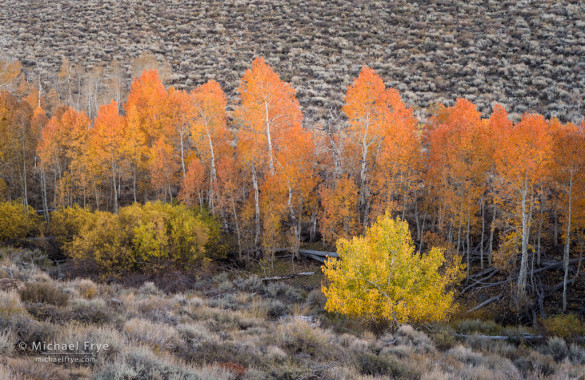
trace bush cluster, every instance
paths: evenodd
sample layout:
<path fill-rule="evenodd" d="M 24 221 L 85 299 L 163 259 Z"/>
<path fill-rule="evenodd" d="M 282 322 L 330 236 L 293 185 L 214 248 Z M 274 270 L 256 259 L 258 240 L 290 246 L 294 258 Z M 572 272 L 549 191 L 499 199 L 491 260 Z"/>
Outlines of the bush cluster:
<path fill-rule="evenodd" d="M 33 208 L 29 206 L 25 206 L 21 203 L 14 201 L 10 202 L 0 202 L 0 242 L 6 242 L 10 240 L 17 240 L 32 236 L 39 231 L 41 219 Z"/>
<path fill-rule="evenodd" d="M 224 254 L 227 250 L 221 246 L 219 225 L 212 217 L 191 209 L 184 205 L 174 205 L 157 202 L 156 203 L 136 204 L 121 208 L 118 214 L 100 211 L 91 212 L 78 207 L 63 209 L 53 212 L 50 229 L 62 242 L 67 255 L 86 268 L 93 267 L 105 276 L 110 275 L 120 275 L 131 271 L 154 272 L 173 267 L 187 269 L 193 265 Z"/>
<path fill-rule="evenodd" d="M 585 323 L 580 320 L 579 317 L 573 314 L 566 314 L 562 315 L 555 315 L 543 320 L 542 323 L 546 331 L 547 335 L 567 338 L 585 335 Z"/>

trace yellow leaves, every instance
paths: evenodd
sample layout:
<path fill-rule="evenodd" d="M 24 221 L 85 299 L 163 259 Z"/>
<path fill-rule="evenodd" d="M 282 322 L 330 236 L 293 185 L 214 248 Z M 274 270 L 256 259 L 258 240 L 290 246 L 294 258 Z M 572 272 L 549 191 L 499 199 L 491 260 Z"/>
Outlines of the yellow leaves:
<path fill-rule="evenodd" d="M 407 223 L 399 220 L 393 220 L 387 215 L 378 219 L 366 232 L 364 237 L 356 237 L 351 240 L 340 239 L 337 244 L 337 251 L 342 259 L 329 259 L 322 269 L 329 283 L 321 288 L 327 297 L 326 310 L 350 316 L 378 320 L 388 320 L 394 323 L 417 322 L 426 322 L 445 319 L 453 308 L 453 292 L 446 290 L 448 286 L 462 278 L 461 264 L 456 262 L 442 273 L 441 269 L 445 261 L 442 249 L 434 248 L 427 254 L 415 253 Z"/>
<path fill-rule="evenodd" d="M 121 208 L 118 215 L 106 212 L 88 212 L 81 209 L 67 209 L 59 212 L 71 215 L 84 224 L 74 227 L 74 240 L 65 246 L 67 254 L 80 262 L 95 264 L 103 271 L 104 275 L 119 274 L 134 270 L 138 270 L 147 272 L 162 269 L 169 265 L 174 265 L 180 268 L 206 260 L 207 244 L 212 242 L 220 248 L 218 232 L 219 228 L 214 221 L 182 205 L 175 206 L 161 203 L 147 203 L 143 205 L 136 204 Z"/>
<path fill-rule="evenodd" d="M 25 206 L 21 203 L 16 202 L 0 202 L 0 242 L 22 239 L 27 237 L 38 231 L 40 226 L 40 218 L 36 215 L 36 211 L 31 206 Z"/>
<path fill-rule="evenodd" d="M 493 255 L 493 265 L 499 269 L 511 273 L 516 270 L 517 264 L 517 257 L 520 252 L 521 238 L 521 234 L 518 230 L 513 230 L 506 233 L 502 233 L 500 237 L 500 247 Z"/>

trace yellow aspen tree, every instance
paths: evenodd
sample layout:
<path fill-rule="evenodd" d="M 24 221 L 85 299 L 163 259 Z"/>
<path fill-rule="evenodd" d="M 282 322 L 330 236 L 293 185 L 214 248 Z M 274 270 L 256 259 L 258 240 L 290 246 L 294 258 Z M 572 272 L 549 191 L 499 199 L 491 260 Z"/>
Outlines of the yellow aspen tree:
<path fill-rule="evenodd" d="M 411 322 L 428 322 L 446 320 L 455 308 L 454 303 L 454 291 L 449 288 L 463 276 L 460 262 L 455 261 L 450 267 L 442 268 L 445 263 L 444 250 L 440 248 L 432 248 L 427 254 L 415 253 L 415 248 L 406 222 L 383 215 L 368 229 L 362 237 L 355 237 L 351 240 L 341 239 L 337 242 L 337 252 L 343 259 L 330 258 L 322 268 L 327 281 L 322 290 L 327 298 L 325 310 L 345 315 L 377 321 L 390 321 L 393 325 Z"/>

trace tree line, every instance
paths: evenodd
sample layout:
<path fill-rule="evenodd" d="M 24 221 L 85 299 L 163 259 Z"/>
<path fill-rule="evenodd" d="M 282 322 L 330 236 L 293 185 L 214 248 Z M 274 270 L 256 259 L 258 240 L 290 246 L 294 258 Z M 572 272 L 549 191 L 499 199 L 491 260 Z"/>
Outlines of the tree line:
<path fill-rule="evenodd" d="M 483 117 L 472 102 L 458 98 L 453 106 L 434 105 L 427 120 L 418 120 L 395 89 L 387 88 L 375 71 L 365 66 L 347 89 L 342 110 L 332 110 L 326 123 L 304 126 L 303 115 L 293 89 L 261 58 L 256 58 L 240 80 L 237 102 L 229 104 L 220 84 L 212 80 L 189 92 L 165 87 L 157 70 L 145 70 L 133 80 L 125 103 L 119 93 L 116 99 L 95 108 L 94 115 L 58 101 L 49 108 L 47 98 L 34 87 L 0 92 L 0 199 L 34 206 L 48 219 L 51 208 L 75 206 L 118 213 L 120 206 L 151 201 L 178 202 L 209 210 L 234 239 L 235 253 L 240 260 L 261 252 L 269 256 L 284 246 L 298 251 L 301 243 L 321 241 L 326 244 L 363 233 L 380 215 L 391 214 L 409 222 L 418 251 L 441 245 L 454 255 L 462 255 L 469 279 L 474 271 L 495 268 L 508 274 L 520 299 L 539 290 L 533 276 L 539 267 L 560 256 L 563 262 L 563 309 L 567 303 L 567 289 L 577 278 L 581 264 L 571 267 L 575 258 L 581 257 L 585 243 L 585 188 L 583 179 L 585 138 L 585 121 L 578 125 L 527 113 L 517 123 L 510 121 L 504 108 L 495 104 L 490 117 Z"/>

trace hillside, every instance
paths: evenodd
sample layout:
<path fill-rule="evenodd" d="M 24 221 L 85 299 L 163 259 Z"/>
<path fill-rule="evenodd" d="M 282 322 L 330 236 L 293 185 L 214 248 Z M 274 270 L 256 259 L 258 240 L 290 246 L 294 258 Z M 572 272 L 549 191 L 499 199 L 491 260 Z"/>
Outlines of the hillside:
<path fill-rule="evenodd" d="M 492 102 L 504 104 L 509 112 L 519 114 L 532 111 L 567 121 L 580 121 L 583 116 L 582 90 L 585 86 L 585 3 L 578 1 L 427 1 L 370 1 L 364 2 L 296 0 L 288 1 L 130 1 L 126 0 L 92 1 L 57 0 L 52 2 L 7 0 L 0 9 L 0 50 L 3 54 L 20 60 L 28 71 L 42 69 L 46 81 L 55 76 L 63 56 L 89 69 L 115 59 L 127 65 L 144 51 L 149 51 L 172 64 L 173 73 L 170 82 L 177 87 L 190 89 L 212 78 L 218 80 L 232 99 L 239 79 L 254 57 L 263 56 L 297 91 L 306 119 L 322 119 L 330 107 L 340 107 L 345 89 L 362 65 L 372 66 L 390 86 L 398 88 L 409 106 L 425 107 L 434 101 L 452 105 L 456 97 L 464 97 L 475 103 L 484 114 L 490 111 Z"/>

